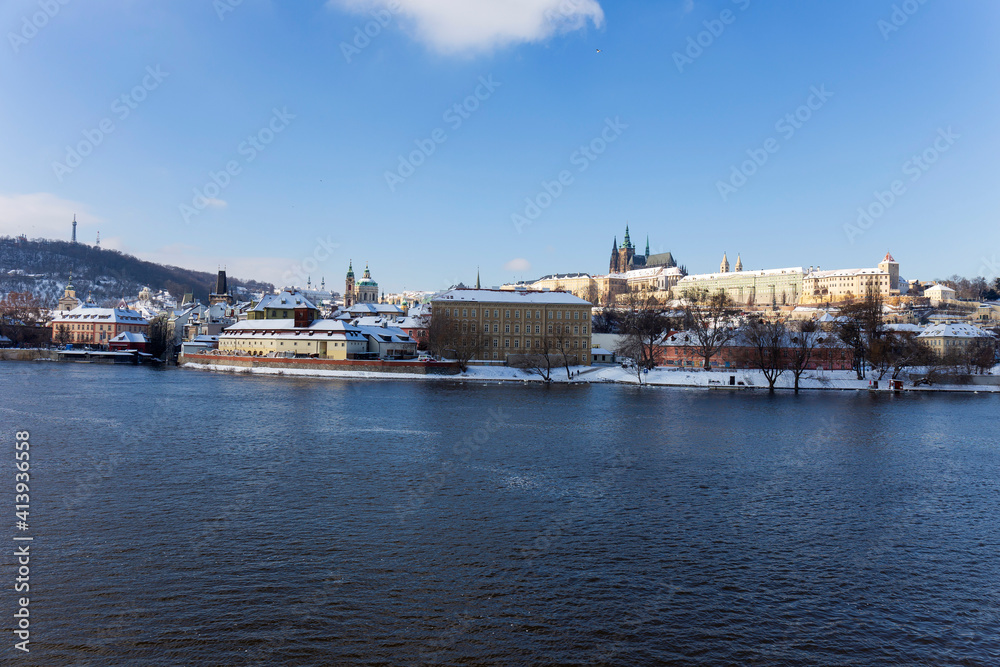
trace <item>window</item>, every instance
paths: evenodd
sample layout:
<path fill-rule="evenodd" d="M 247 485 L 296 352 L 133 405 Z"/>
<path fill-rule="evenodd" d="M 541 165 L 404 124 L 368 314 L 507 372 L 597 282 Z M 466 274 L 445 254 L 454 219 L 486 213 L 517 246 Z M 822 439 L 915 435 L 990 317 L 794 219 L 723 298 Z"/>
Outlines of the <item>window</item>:
<path fill-rule="evenodd" d="M 520 326 L 519 324 L 514 326 L 514 333 L 516 334 L 520 333 Z"/>
<path fill-rule="evenodd" d="M 580 315 L 579 311 L 575 311 L 577 312 L 574 312 L 574 319 L 579 319 L 579 315 Z"/>
<path fill-rule="evenodd" d="M 525 315 L 526 319 L 531 319 L 531 316 L 532 314 L 530 310 L 526 310 L 528 311 L 525 311 Z"/>
<path fill-rule="evenodd" d="M 519 348 L 519 345 L 520 341 L 516 339 L 514 341 L 514 347 L 515 349 Z"/>
<path fill-rule="evenodd" d="M 472 333 L 476 333 L 476 328 L 477 326 L 475 322 L 471 323 L 471 331 Z"/>
<path fill-rule="evenodd" d="M 499 325 L 496 323 L 494 323 L 493 326 L 493 333 L 498 333 L 499 331 Z"/>
<path fill-rule="evenodd" d="M 582 327 L 582 334 L 587 334 L 587 326 L 585 325 L 583 326 Z"/>
<path fill-rule="evenodd" d="M 493 339 L 493 347 L 496 348 L 498 347 L 499 341 L 498 339 Z"/>
<path fill-rule="evenodd" d="M 515 313 L 515 318 L 519 319 L 520 317 L 520 310 L 516 310 Z"/>
<path fill-rule="evenodd" d="M 504 333 L 510 333 L 510 324 L 508 323 L 507 322 L 504 326 Z"/>
<path fill-rule="evenodd" d="M 462 317 L 468 317 L 468 309 L 463 309 L 462 312 Z"/>
<path fill-rule="evenodd" d="M 552 334 L 553 332 L 553 325 L 551 324 L 549 324 L 547 328 L 547 333 Z"/>
<path fill-rule="evenodd" d="M 495 318 L 499 317 L 499 310 L 494 309 L 493 313 L 493 317 Z"/>
<path fill-rule="evenodd" d="M 540 325 L 535 325 L 534 332 L 535 334 L 539 334 L 540 332 Z"/>
<path fill-rule="evenodd" d="M 536 320 L 541 318 L 541 311 L 536 310 L 535 313 Z"/>
<path fill-rule="evenodd" d="M 556 314 L 556 319 L 562 319 L 562 315 L 563 315 L 562 311 L 557 311 Z"/>
<path fill-rule="evenodd" d="M 476 311 L 476 309 L 472 309 L 471 312 L 471 317 L 475 317 L 477 316 Z"/>
<path fill-rule="evenodd" d="M 579 333 L 578 329 L 580 328 L 578 326 L 574 326 L 573 329 L 573 333 L 576 335 L 580 334 Z"/>
<path fill-rule="evenodd" d="M 505 339 L 505 348 L 510 348 L 510 339 Z"/>

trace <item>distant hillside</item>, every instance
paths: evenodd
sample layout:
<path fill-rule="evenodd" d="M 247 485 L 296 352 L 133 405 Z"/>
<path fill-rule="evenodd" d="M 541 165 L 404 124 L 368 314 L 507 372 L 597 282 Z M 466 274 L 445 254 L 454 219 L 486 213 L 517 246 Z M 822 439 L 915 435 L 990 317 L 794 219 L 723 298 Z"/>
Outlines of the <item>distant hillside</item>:
<path fill-rule="evenodd" d="M 135 297 L 144 286 L 154 291 L 166 290 L 179 300 L 186 292 L 192 292 L 197 299 L 206 302 L 216 283 L 216 274 L 153 263 L 116 251 L 78 243 L 47 240 L 19 240 L 9 237 L 0 237 L 0 295 L 12 291 L 30 291 L 48 307 L 54 306 L 61 295 L 71 272 L 78 298 L 85 298 L 90 292 L 97 303 Z M 273 290 L 273 284 L 241 280 L 229 277 L 229 288 L 239 294 Z"/>

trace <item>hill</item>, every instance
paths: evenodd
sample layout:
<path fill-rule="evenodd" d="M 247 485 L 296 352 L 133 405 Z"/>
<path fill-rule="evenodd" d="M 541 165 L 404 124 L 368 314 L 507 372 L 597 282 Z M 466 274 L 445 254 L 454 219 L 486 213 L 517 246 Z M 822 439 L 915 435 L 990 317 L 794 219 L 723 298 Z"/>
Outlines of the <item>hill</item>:
<path fill-rule="evenodd" d="M 0 294 L 15 291 L 30 291 L 47 307 L 53 307 L 62 295 L 68 277 L 71 273 L 78 298 L 85 298 L 89 293 L 98 304 L 134 297 L 146 286 L 153 291 L 165 290 L 179 300 L 189 291 L 205 304 L 216 283 L 216 274 L 149 262 L 121 252 L 85 244 L 43 239 L 30 240 L 0 237 Z M 273 291 L 273 284 L 229 278 L 229 288 L 239 296 L 249 297 L 252 292 Z"/>

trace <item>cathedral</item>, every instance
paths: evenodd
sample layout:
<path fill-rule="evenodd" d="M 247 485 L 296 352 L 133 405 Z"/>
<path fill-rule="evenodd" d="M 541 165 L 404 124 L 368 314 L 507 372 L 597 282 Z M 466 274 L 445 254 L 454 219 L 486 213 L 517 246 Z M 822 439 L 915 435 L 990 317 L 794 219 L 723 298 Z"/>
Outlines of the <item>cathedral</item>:
<path fill-rule="evenodd" d="M 619 274 L 638 269 L 659 267 L 670 268 L 677 266 L 675 261 L 670 252 L 650 255 L 648 236 L 644 255 L 636 255 L 635 247 L 630 240 L 629 228 L 626 226 L 624 241 L 619 245 L 615 236 L 610 262 L 609 274 Z"/>
<path fill-rule="evenodd" d="M 344 298 L 344 307 L 347 308 L 357 304 L 372 303 L 378 303 L 378 283 L 372 279 L 367 263 L 362 277 L 360 281 L 355 282 L 355 275 L 353 269 L 353 264 L 351 261 L 346 279 Z"/>

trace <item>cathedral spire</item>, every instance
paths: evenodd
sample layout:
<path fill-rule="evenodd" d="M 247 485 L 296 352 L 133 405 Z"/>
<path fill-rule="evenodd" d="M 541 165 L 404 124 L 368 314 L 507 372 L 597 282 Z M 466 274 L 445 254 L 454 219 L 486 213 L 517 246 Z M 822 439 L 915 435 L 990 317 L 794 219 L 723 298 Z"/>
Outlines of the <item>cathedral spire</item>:
<path fill-rule="evenodd" d="M 627 248 L 631 247 L 630 237 L 628 223 L 626 226 L 625 235 L 623 243 L 623 247 Z"/>
<path fill-rule="evenodd" d="M 724 255 L 720 267 L 720 273 L 726 273 L 730 272 L 730 265 L 726 254 L 724 251 Z"/>
<path fill-rule="evenodd" d="M 649 240 L 648 235 L 647 235 L 645 251 L 645 255 L 647 259 L 650 255 Z"/>
<path fill-rule="evenodd" d="M 735 272 L 739 272 L 743 271 L 743 264 L 741 258 L 741 256 L 738 252 L 738 257 L 734 268 Z"/>
<path fill-rule="evenodd" d="M 480 274 L 479 267 L 477 267 L 477 272 L 476 289 L 479 290 L 481 289 Z"/>

